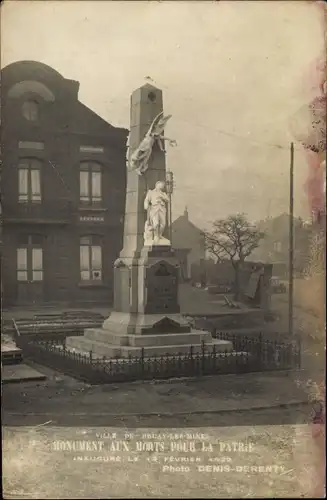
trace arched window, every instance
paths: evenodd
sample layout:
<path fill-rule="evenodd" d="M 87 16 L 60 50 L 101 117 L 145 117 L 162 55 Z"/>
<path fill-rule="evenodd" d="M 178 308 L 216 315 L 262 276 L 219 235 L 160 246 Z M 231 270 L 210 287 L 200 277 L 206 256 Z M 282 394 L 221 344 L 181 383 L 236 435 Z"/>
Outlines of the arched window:
<path fill-rule="evenodd" d="M 102 174 L 101 165 L 95 162 L 80 162 L 80 202 L 87 204 L 96 204 L 101 203 L 102 197 Z"/>
<path fill-rule="evenodd" d="M 19 160 L 18 171 L 18 196 L 19 202 L 23 203 L 30 202 L 41 202 L 41 167 L 42 163 L 38 159 L 28 158 L 23 158 Z"/>
<path fill-rule="evenodd" d="M 39 106 L 37 102 L 33 100 L 28 100 L 23 103 L 22 107 L 22 111 L 24 118 L 30 121 L 37 121 L 39 116 Z"/>
<path fill-rule="evenodd" d="M 98 236 L 82 236 L 80 239 L 80 265 L 81 281 L 89 281 L 96 282 L 102 281 L 102 251 L 101 238 Z"/>
<path fill-rule="evenodd" d="M 42 83 L 37 81 L 31 80 L 26 80 L 16 83 L 9 89 L 8 93 L 8 97 L 13 98 L 21 98 L 24 94 L 28 93 L 32 93 L 36 94 L 41 97 L 44 101 L 51 102 L 55 102 L 55 97 L 52 91 Z"/>

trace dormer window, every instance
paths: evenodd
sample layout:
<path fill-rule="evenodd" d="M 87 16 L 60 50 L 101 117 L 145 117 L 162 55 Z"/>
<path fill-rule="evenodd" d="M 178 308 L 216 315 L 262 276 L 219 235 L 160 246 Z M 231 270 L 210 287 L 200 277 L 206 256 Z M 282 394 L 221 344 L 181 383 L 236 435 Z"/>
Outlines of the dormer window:
<path fill-rule="evenodd" d="M 39 112 L 38 105 L 37 101 L 29 100 L 24 102 L 22 107 L 22 111 L 24 118 L 30 121 L 36 121 L 38 120 Z"/>

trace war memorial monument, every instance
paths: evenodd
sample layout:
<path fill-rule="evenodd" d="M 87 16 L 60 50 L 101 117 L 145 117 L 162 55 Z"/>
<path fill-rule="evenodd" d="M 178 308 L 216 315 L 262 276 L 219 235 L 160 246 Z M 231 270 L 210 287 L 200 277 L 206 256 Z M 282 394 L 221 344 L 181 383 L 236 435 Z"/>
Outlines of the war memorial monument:
<path fill-rule="evenodd" d="M 168 239 L 167 214 L 169 199 L 165 191 L 166 171 L 165 143 L 176 144 L 164 135 L 165 126 L 172 115 L 164 116 L 162 91 L 147 83 L 134 91 L 131 97 L 130 124 L 127 153 L 127 185 L 124 227 L 124 244 L 119 256 L 114 265 L 114 309 L 101 328 L 92 328 L 86 329 L 83 336 L 67 338 L 66 349 L 84 353 L 92 351 L 94 357 L 121 358 L 140 355 L 142 348 L 145 356 L 189 353 L 191 345 L 196 353 L 205 347 L 206 352 L 217 351 L 233 351 L 232 342 L 212 339 L 211 333 L 200 330 L 194 330 L 180 313 L 179 296 L 179 263 Z"/>

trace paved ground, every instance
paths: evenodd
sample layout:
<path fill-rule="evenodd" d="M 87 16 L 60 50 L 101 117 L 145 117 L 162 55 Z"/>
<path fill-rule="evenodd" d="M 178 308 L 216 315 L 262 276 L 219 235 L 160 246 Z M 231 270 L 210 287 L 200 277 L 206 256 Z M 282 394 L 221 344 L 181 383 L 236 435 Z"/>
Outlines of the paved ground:
<path fill-rule="evenodd" d="M 224 308 L 224 301 L 221 295 L 210 295 L 207 291 L 195 288 L 187 284 L 182 284 L 179 291 L 181 311 L 183 313 L 191 312 L 194 314 L 207 314 L 214 313 Z M 41 308 L 36 306 L 24 309 L 22 308 L 17 308 L 5 309 L 3 312 L 3 318 L 6 319 L 32 318 L 36 314 L 42 314 L 46 313 L 51 314 L 57 314 L 70 311 L 80 311 L 84 308 L 59 308 L 55 306 L 44 306 Z M 109 307 L 90 307 L 92 311 L 100 313 L 107 317 L 111 310 Z"/>
<path fill-rule="evenodd" d="M 231 498 L 256 497 L 260 498 L 310 497 L 315 479 L 315 451 L 308 424 L 312 405 L 308 403 L 312 392 L 306 385 L 308 374 L 304 372 L 293 373 L 234 375 L 207 377 L 196 380 L 174 380 L 158 383 L 133 383 L 92 387 L 43 368 L 48 377 L 45 382 L 7 385 L 3 387 L 2 396 L 4 496 L 9 499 L 37 498 Z"/>
<path fill-rule="evenodd" d="M 176 380 L 158 383 L 132 383 L 92 387 L 42 367 L 35 367 L 47 375 L 47 380 L 37 383 L 14 384 L 3 386 L 2 394 L 4 498 L 197 498 L 273 498 L 310 497 L 317 480 L 317 454 L 308 423 L 312 404 L 310 400 L 314 391 L 308 380 L 323 380 L 323 374 L 317 373 L 314 352 L 322 346 L 305 340 L 315 327 L 312 315 L 296 307 L 295 327 L 302 336 L 308 353 L 304 358 L 308 370 L 289 373 L 272 373 L 207 377 L 196 380 Z M 283 299 L 274 297 L 274 306 L 280 313 L 280 320 L 267 327 L 267 332 L 287 331 L 287 304 Z M 91 446 L 92 452 L 78 452 L 75 447 L 87 442 L 104 444 Z M 193 300 L 209 300 L 205 292 L 192 290 Z M 214 303 L 218 298 L 213 297 L 209 307 L 218 307 Z M 195 451 L 191 451 L 191 442 L 195 443 Z M 109 311 L 95 309 L 105 315 Z"/>
<path fill-rule="evenodd" d="M 295 305 L 294 308 L 294 333 L 302 340 L 302 367 L 308 370 L 314 369 L 318 362 L 321 366 L 325 366 L 325 348 L 326 344 L 324 331 L 321 327 L 321 321 L 310 311 Z M 273 332 L 278 331 L 283 332 L 287 332 L 288 328 L 288 304 L 285 298 L 281 295 L 274 295 L 272 302 L 272 307 L 279 315 L 278 321 L 271 323 L 267 330 Z"/>
<path fill-rule="evenodd" d="M 207 314 L 214 313 L 218 311 L 225 310 L 224 301 L 221 295 L 210 295 L 207 291 L 196 288 L 186 284 L 180 286 L 180 304 L 182 313 L 191 312 L 194 314 Z M 3 319 L 6 320 L 24 318 L 31 318 L 36 314 L 42 314 L 46 313 L 53 314 L 57 314 L 70 311 L 81 311 L 81 308 L 70 308 L 46 307 L 37 307 L 25 309 L 18 308 L 6 309 L 3 310 Z M 314 334 L 318 326 L 318 321 L 311 308 L 305 308 L 304 303 L 298 300 L 294 302 L 294 326 L 296 330 L 309 329 Z M 279 317 L 278 328 L 284 331 L 288 331 L 288 323 L 287 319 L 288 311 L 288 298 L 287 294 L 274 294 L 272 297 L 272 310 L 278 313 Z M 93 307 L 88 310 L 103 314 L 106 318 L 110 313 L 111 309 L 108 307 Z M 277 325 L 268 323 L 267 328 L 276 329 Z"/>
<path fill-rule="evenodd" d="M 4 385 L 2 391 L 2 412 L 4 425 L 38 425 L 50 419 L 54 425 L 73 425 L 88 422 L 104 425 L 120 416 L 147 416 L 161 419 L 166 416 L 224 412 L 231 411 L 247 411 L 253 408 L 264 408 L 279 405 L 288 406 L 297 403 L 307 403 L 309 392 L 305 385 L 308 378 L 307 372 L 298 372 L 262 373 L 242 375 L 225 375 L 205 377 L 198 379 L 175 379 L 165 382 L 140 382 L 91 386 L 54 372 L 44 367 L 36 366 L 39 372 L 47 374 L 47 380 L 36 383 L 27 383 Z"/>

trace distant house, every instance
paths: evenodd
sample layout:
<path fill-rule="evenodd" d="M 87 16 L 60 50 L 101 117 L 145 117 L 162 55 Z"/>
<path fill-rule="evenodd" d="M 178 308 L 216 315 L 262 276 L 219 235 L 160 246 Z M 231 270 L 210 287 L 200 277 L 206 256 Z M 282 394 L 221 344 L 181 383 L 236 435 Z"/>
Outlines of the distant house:
<path fill-rule="evenodd" d="M 273 264 L 274 268 L 273 272 L 278 275 L 282 275 L 287 273 L 289 260 L 289 215 L 284 213 L 279 216 L 274 218 L 269 218 L 258 223 L 258 228 L 265 233 L 265 237 L 261 242 L 259 246 L 251 255 L 251 259 Z M 294 268 L 295 272 L 300 273 L 304 272 L 309 262 L 311 234 L 312 229 L 310 224 L 306 223 L 301 218 L 294 218 Z"/>
<path fill-rule="evenodd" d="M 187 279 L 191 279 L 191 274 L 192 264 L 198 264 L 205 259 L 205 241 L 204 232 L 196 226 L 189 220 L 189 216 L 187 208 L 185 208 L 184 214 L 177 218 L 172 224 L 172 247 L 176 250 L 178 258 L 179 258 L 181 267 L 182 278 Z"/>

